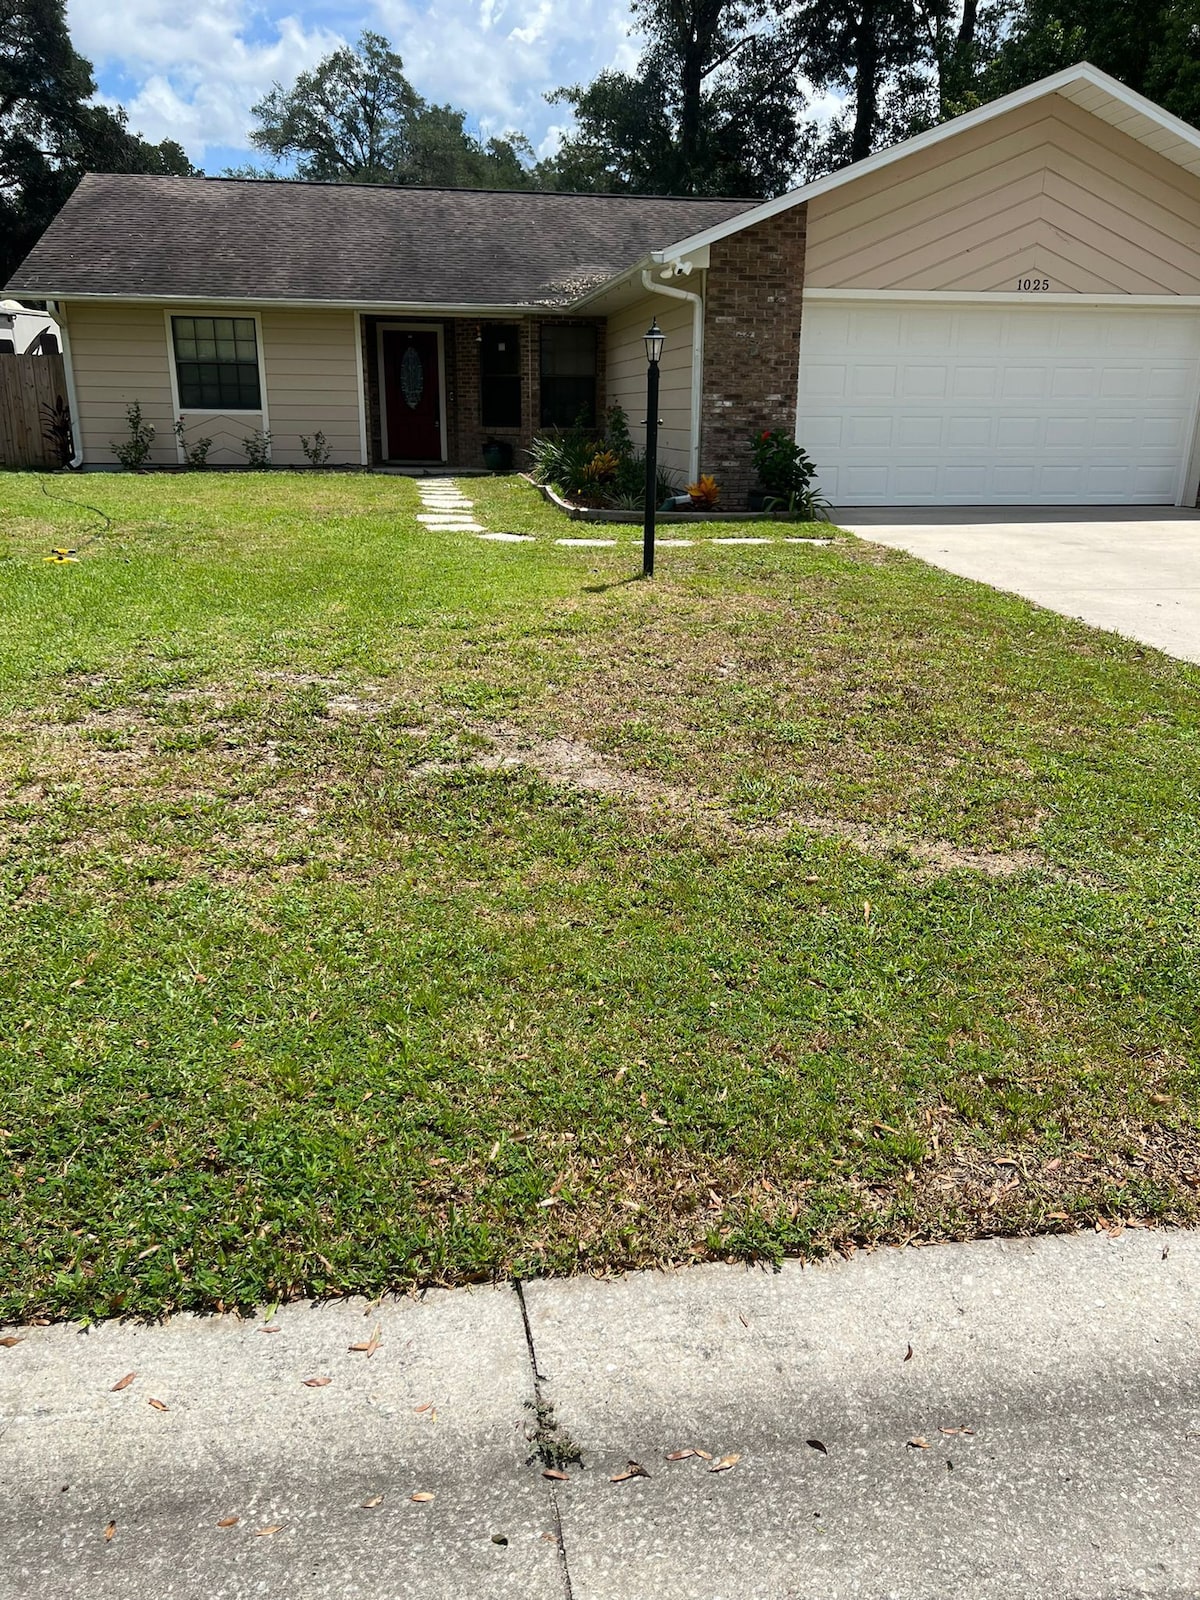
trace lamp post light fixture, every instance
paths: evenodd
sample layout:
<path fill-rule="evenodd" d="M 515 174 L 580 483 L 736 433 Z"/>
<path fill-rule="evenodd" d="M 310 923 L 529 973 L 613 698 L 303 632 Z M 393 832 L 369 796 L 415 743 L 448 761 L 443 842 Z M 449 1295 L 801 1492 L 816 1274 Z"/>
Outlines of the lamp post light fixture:
<path fill-rule="evenodd" d="M 655 540 L 655 526 L 657 503 L 657 448 L 660 369 L 660 363 L 664 345 L 664 336 L 655 318 L 644 336 L 647 366 L 646 471 L 643 549 L 643 577 L 652 577 L 654 572 Z"/>

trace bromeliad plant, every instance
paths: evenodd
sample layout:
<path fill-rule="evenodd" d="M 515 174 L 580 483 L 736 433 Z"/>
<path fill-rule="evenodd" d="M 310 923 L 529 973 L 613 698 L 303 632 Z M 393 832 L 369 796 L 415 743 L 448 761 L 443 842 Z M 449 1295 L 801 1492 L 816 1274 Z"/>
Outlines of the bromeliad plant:
<path fill-rule="evenodd" d="M 606 412 L 603 430 L 588 428 L 580 418 L 572 428 L 536 436 L 529 448 L 533 481 L 550 486 L 570 500 L 613 509 L 636 510 L 642 505 L 645 491 L 645 456 L 634 448 L 624 410 L 615 404 Z M 677 478 L 660 466 L 657 479 L 658 503 L 677 491 Z"/>
<path fill-rule="evenodd" d="M 720 488 L 714 476 L 702 474 L 696 482 L 688 485 L 687 490 L 693 507 L 698 510 L 711 510 L 717 506 L 720 496 Z"/>
<path fill-rule="evenodd" d="M 808 520 L 828 520 L 829 502 L 814 489 L 817 466 L 799 444 L 786 431 L 765 429 L 751 441 L 751 454 L 766 497 L 764 510 L 786 510 L 789 514 Z"/>

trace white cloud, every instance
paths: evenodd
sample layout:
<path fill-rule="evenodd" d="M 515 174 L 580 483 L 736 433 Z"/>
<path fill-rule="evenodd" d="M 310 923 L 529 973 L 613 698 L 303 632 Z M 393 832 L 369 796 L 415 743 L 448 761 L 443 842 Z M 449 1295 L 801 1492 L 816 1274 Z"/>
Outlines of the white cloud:
<path fill-rule="evenodd" d="M 607 66 L 631 71 L 640 53 L 640 40 L 629 35 L 629 0 L 437 0 L 252 0 L 194 0 L 186 7 L 173 0 L 68 0 L 68 17 L 76 46 L 95 63 L 106 101 L 124 103 L 133 126 L 149 139 L 176 138 L 200 164 L 210 149 L 250 151 L 250 107 L 278 80 L 286 84 L 330 51 L 371 26 L 386 34 L 403 58 L 407 75 L 425 98 L 457 106 L 488 136 L 516 129 L 527 134 L 539 152 L 553 152 L 564 133 L 563 110 L 546 104 L 545 93 L 563 84 L 586 83 Z"/>
<path fill-rule="evenodd" d="M 162 0 L 69 0 L 68 19 L 75 46 L 95 64 L 101 83 L 119 73 L 123 92 L 101 96 L 107 100 L 120 99 L 129 113 L 131 125 L 154 142 L 169 137 L 180 141 L 194 160 L 201 161 L 210 147 L 249 149 L 250 107 L 277 79 L 286 83 L 343 41 L 331 28 L 290 14 L 272 21 L 266 37 L 259 37 L 263 19 L 246 0 L 205 0 L 188 11 Z M 133 84 L 133 93 L 124 92 L 125 84 Z"/>

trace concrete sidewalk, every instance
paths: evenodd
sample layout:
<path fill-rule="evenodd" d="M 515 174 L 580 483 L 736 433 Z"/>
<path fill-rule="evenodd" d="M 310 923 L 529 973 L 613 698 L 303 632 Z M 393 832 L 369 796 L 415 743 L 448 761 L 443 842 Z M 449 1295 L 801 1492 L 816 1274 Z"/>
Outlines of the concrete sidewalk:
<path fill-rule="evenodd" d="M 781 1274 L 730 1267 L 437 1293 L 415 1300 L 285 1306 L 272 1321 L 179 1317 L 160 1327 L 34 1328 L 0 1354 L 0 1598 L 22 1600 L 78 1595 L 93 1600 L 392 1597 L 632 1600 L 669 1594 L 715 1600 L 943 1600 L 950 1595 L 1028 1600 L 1200 1595 L 1200 1234 L 1133 1232 L 885 1252 Z M 551 1460 L 566 1460 L 567 1482 L 542 1476 Z M 634 1460 L 650 1475 L 611 1482 Z"/>

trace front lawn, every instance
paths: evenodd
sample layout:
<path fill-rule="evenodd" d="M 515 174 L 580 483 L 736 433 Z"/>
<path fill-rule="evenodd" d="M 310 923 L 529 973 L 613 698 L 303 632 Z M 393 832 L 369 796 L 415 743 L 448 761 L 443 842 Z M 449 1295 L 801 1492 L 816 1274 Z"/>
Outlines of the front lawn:
<path fill-rule="evenodd" d="M 844 536 L 828 547 L 782 543 L 795 527 L 755 525 L 779 543 L 663 549 L 654 584 L 636 583 L 636 529 L 614 549 L 556 546 L 580 534 L 514 479 L 468 483 L 487 527 L 538 535 L 511 545 L 419 528 L 415 485 L 389 476 L 0 476 L 0 1318 L 146 1313 L 474 1278 L 785 1252 L 1200 1216 L 1195 919 L 1200 892 L 1200 670 Z M 78 564 L 45 564 L 51 546 L 79 545 Z"/>

